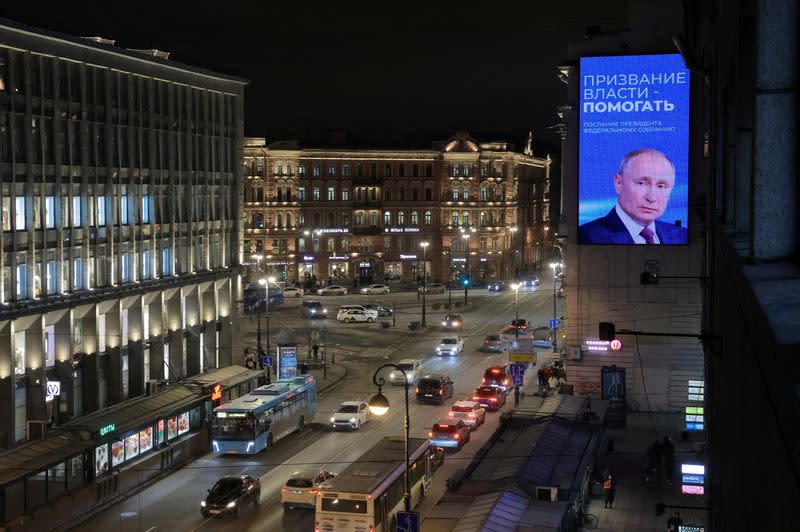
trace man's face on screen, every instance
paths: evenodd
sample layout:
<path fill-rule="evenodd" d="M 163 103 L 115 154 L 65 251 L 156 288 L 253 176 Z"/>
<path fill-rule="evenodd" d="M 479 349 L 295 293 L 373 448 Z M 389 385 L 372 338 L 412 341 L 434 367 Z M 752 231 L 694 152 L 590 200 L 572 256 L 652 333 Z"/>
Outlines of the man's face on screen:
<path fill-rule="evenodd" d="M 622 170 L 622 174 L 615 174 L 615 189 L 618 195 L 618 204 L 632 219 L 645 226 L 662 216 L 667 206 L 670 194 L 674 186 L 675 174 L 672 164 L 662 155 L 657 151 L 642 153 L 630 159 Z"/>

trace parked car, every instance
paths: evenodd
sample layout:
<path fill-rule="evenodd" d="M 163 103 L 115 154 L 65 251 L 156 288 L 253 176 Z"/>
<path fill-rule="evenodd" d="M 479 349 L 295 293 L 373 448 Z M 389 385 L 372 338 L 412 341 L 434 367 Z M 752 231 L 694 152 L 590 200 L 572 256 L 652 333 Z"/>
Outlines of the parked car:
<path fill-rule="evenodd" d="M 296 287 L 285 287 L 282 291 L 284 298 L 291 297 L 300 298 L 303 294 L 303 289 Z"/>
<path fill-rule="evenodd" d="M 314 508 L 316 503 L 316 496 L 321 485 L 328 480 L 336 476 L 335 474 L 325 470 L 309 468 L 310 469 L 303 469 L 292 474 L 281 489 L 281 501 L 284 509 L 289 509 L 300 506 Z"/>
<path fill-rule="evenodd" d="M 448 313 L 442 320 L 442 326 L 444 329 L 455 330 L 460 331 L 463 327 L 463 318 L 461 314 L 455 313 Z"/>
<path fill-rule="evenodd" d="M 343 312 L 340 312 L 337 316 L 337 320 L 342 321 L 345 323 L 362 322 L 373 323 L 376 319 L 372 314 L 368 314 L 366 311 L 360 310 L 347 310 Z"/>
<path fill-rule="evenodd" d="M 465 400 L 463 401 L 456 401 L 448 413 L 448 417 L 452 419 L 460 419 L 473 430 L 485 422 L 485 409 L 480 403 L 473 401 Z"/>
<path fill-rule="evenodd" d="M 419 287 L 418 291 L 423 292 L 427 294 L 444 294 L 446 290 L 445 285 L 441 283 L 437 283 L 428 283 L 423 287 Z"/>
<path fill-rule="evenodd" d="M 427 374 L 418 381 L 416 389 L 416 397 L 419 402 L 432 402 L 442 404 L 445 399 L 453 396 L 454 391 L 453 382 L 447 375 L 441 374 Z"/>
<path fill-rule="evenodd" d="M 360 293 L 366 295 L 375 295 L 386 294 L 390 293 L 390 289 L 388 286 L 379 284 L 373 284 L 366 287 L 360 289 Z"/>
<path fill-rule="evenodd" d="M 328 310 L 319 300 L 305 300 L 301 306 L 301 315 L 305 318 L 326 318 L 328 315 Z"/>
<path fill-rule="evenodd" d="M 357 430 L 365 423 L 369 421 L 369 411 L 367 402 L 355 401 L 345 401 L 335 410 L 330 419 L 331 425 L 334 430 L 338 428 L 349 428 Z"/>
<path fill-rule="evenodd" d="M 479 386 L 474 392 L 472 396 L 472 400 L 479 403 L 488 410 L 493 411 L 499 411 L 506 402 L 506 394 L 503 389 L 496 386 Z"/>
<path fill-rule="evenodd" d="M 511 321 L 510 325 L 508 326 L 507 331 L 514 332 L 517 330 L 520 332 L 526 332 L 528 329 L 528 323 L 526 319 L 518 318 L 520 319 L 515 319 Z"/>
<path fill-rule="evenodd" d="M 390 374 L 390 382 L 394 385 L 403 385 L 404 381 L 403 372 L 404 372 L 410 386 L 415 385 L 420 378 L 422 373 L 421 367 L 422 365 L 422 361 L 418 359 L 403 359 L 396 364 L 401 367 L 403 371 L 393 370 Z"/>
<path fill-rule="evenodd" d="M 459 355 L 463 353 L 464 347 L 464 341 L 462 337 L 458 336 L 451 337 L 445 337 L 439 342 L 435 348 L 435 353 L 438 355 Z"/>
<path fill-rule="evenodd" d="M 339 285 L 332 285 L 325 287 L 318 290 L 318 295 L 344 295 L 348 294 L 348 289 Z"/>
<path fill-rule="evenodd" d="M 364 304 L 364 308 L 368 310 L 373 310 L 377 312 L 377 316 L 382 317 L 391 317 L 394 312 L 391 308 L 386 308 L 378 304 Z"/>
<path fill-rule="evenodd" d="M 378 315 L 378 311 L 373 309 L 369 309 L 364 306 L 360 305 L 342 305 L 338 307 L 337 313 L 337 317 L 345 312 L 352 310 L 358 310 L 363 312 L 368 315 L 370 315 L 377 320 Z"/>
<path fill-rule="evenodd" d="M 505 282 L 500 281 L 496 281 L 494 282 L 490 282 L 486 285 L 489 291 L 502 291 L 507 289 L 508 288 Z"/>
<path fill-rule="evenodd" d="M 204 517 L 229 514 L 240 515 L 241 508 L 249 503 L 255 505 L 259 504 L 261 485 L 259 478 L 246 475 L 227 475 L 218 480 L 208 492 L 207 496 L 201 503 L 201 512 Z"/>
<path fill-rule="evenodd" d="M 504 392 L 507 392 L 511 386 L 512 381 L 511 370 L 511 366 L 508 364 L 499 364 L 486 369 L 482 381 L 482 385 L 487 386 L 496 386 L 502 388 Z"/>
<path fill-rule="evenodd" d="M 557 293 L 557 297 L 562 298 L 566 297 L 566 294 L 564 285 L 563 284 L 558 288 Z"/>
<path fill-rule="evenodd" d="M 490 351 L 501 352 L 505 350 L 506 344 L 506 340 L 501 336 L 496 334 L 486 335 L 482 348 L 483 351 Z"/>
<path fill-rule="evenodd" d="M 462 419 L 456 419 L 444 418 L 439 420 L 433 426 L 428 434 L 431 444 L 442 447 L 448 447 L 460 449 L 470 440 L 470 428 L 466 425 Z"/>

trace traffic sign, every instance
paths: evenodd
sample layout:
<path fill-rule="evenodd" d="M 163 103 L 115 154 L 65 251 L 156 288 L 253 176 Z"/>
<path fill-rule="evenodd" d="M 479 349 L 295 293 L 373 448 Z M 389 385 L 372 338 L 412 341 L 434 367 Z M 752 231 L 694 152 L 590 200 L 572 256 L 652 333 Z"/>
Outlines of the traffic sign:
<path fill-rule="evenodd" d="M 518 363 L 529 364 L 533 363 L 533 354 L 529 353 L 509 353 L 508 360 L 513 363 Z"/>
<path fill-rule="evenodd" d="M 551 328 L 558 328 L 558 320 L 556 319 L 552 319 L 549 321 L 550 327 Z"/>
<path fill-rule="evenodd" d="M 512 385 L 515 386 L 522 386 L 524 383 L 524 375 L 522 375 L 512 374 Z"/>
<path fill-rule="evenodd" d="M 524 375 L 525 372 L 527 368 L 527 364 L 518 363 L 514 363 L 510 365 L 511 374 L 514 375 Z"/>
<path fill-rule="evenodd" d="M 396 515 L 396 532 L 419 532 L 419 512 L 410 512 L 398 511 Z"/>
<path fill-rule="evenodd" d="M 271 367 L 273 366 L 273 359 L 272 355 L 265 355 L 263 356 L 262 357 L 262 365 L 266 367 L 268 366 Z"/>

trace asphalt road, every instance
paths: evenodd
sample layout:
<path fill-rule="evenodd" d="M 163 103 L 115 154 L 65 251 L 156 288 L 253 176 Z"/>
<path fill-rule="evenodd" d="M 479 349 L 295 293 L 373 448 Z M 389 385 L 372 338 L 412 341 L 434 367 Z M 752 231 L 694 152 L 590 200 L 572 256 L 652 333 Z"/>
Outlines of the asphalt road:
<path fill-rule="evenodd" d="M 273 342 L 278 328 L 289 327 L 295 330 L 301 344 L 311 328 L 325 328 L 326 344 L 337 349 L 336 364 L 344 364 L 348 370 L 345 380 L 319 394 L 317 419 L 303 431 L 279 440 L 271 451 L 252 456 L 216 456 L 210 453 L 173 473 L 139 494 L 111 507 L 75 529 L 82 531 L 222 530 L 273 531 L 278 530 L 311 531 L 314 526 L 314 510 L 283 510 L 280 504 L 280 487 L 293 472 L 302 467 L 319 467 L 338 473 L 385 435 L 403 435 L 403 387 L 388 386 L 384 391 L 391 404 L 389 412 L 381 418 L 374 417 L 357 432 L 332 431 L 327 424 L 331 412 L 344 400 L 369 400 L 377 391 L 370 378 L 380 364 L 407 358 L 423 359 L 423 372 L 447 372 L 454 381 L 455 395 L 442 406 L 417 404 L 412 397 L 410 408 L 411 436 L 426 437 L 430 427 L 447 412 L 454 401 L 468 397 L 480 381 L 486 367 L 503 359 L 502 354 L 479 352 L 485 335 L 499 332 L 515 317 L 514 291 L 491 293 L 481 289 L 469 291 L 475 303 L 463 311 L 465 348 L 462 356 L 436 357 L 433 347 L 445 333 L 438 326 L 446 310 L 428 311 L 428 328 L 411 332 L 407 326 L 410 320 L 419 320 L 419 303 L 415 293 L 402 293 L 379 296 L 347 295 L 320 298 L 335 317 L 336 307 L 343 303 L 380 302 L 386 306 L 395 304 L 397 326 L 384 329 L 378 324 L 344 324 L 333 319 L 311 321 L 300 318 L 300 299 L 292 299 L 271 314 Z M 261 504 L 248 509 L 238 518 L 202 518 L 199 503 L 219 477 L 234 473 L 245 473 L 262 478 Z M 488 439 L 498 423 L 499 413 L 487 413 L 487 422 L 473 433 L 470 441 L 462 450 L 448 453 L 445 463 L 434 475 L 434 491 L 439 493 L 447 478 L 458 468 L 466 466 L 477 451 Z M 553 312 L 552 284 L 543 284 L 540 288 L 519 291 L 519 315 L 534 325 L 546 325 Z M 254 326 L 245 323 L 244 341 L 254 343 Z M 428 305 L 449 300 L 446 295 L 428 296 Z M 463 291 L 453 291 L 453 301 L 463 301 Z M 513 406 L 511 396 L 503 411 Z M 562 311 L 562 300 L 558 300 L 558 316 Z"/>

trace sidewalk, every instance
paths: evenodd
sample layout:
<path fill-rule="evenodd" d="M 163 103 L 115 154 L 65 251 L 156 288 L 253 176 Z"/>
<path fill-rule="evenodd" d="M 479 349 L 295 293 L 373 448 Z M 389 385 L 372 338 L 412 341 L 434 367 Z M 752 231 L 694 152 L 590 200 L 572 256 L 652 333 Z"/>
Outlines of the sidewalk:
<path fill-rule="evenodd" d="M 599 476 L 608 471 L 617 476 L 617 489 L 613 508 L 607 510 L 603 506 L 604 498 L 601 486 L 594 486 L 588 512 L 597 516 L 599 521 L 597 530 L 613 531 L 617 532 L 666 531 L 666 521 L 676 510 L 667 507 L 665 515 L 655 517 L 655 503 L 660 503 L 701 507 L 707 504 L 704 496 L 681 495 L 680 470 L 681 463 L 705 463 L 705 459 L 691 450 L 692 441 L 680 441 L 681 414 L 653 414 L 651 419 L 647 413 L 628 413 L 625 429 L 607 429 L 606 440 L 613 441 L 613 452 L 606 444 L 599 452 L 595 466 Z M 666 435 L 670 437 L 675 448 L 675 469 L 672 486 L 667 488 L 663 473 L 651 486 L 646 484 L 644 478 L 646 449 L 657 439 L 661 440 Z M 705 524 L 707 512 L 700 510 L 679 510 L 685 524 Z M 697 440 L 700 434 L 695 434 L 693 439 Z"/>

